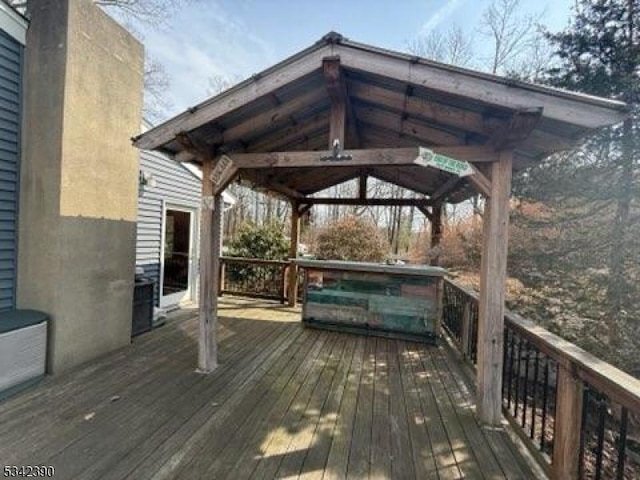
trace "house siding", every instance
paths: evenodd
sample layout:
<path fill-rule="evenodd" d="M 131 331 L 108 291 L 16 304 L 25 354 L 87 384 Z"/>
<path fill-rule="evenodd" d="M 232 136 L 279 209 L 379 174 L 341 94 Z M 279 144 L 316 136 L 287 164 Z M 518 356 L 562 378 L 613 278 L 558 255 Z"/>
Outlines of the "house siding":
<path fill-rule="evenodd" d="M 0 312 L 15 308 L 17 259 L 17 236 L 20 159 L 21 108 L 22 84 L 22 69 L 24 50 L 23 45 L 0 29 Z"/>
<path fill-rule="evenodd" d="M 155 295 L 155 303 L 159 306 L 159 286 L 161 270 L 161 263 L 163 212 L 163 204 L 195 208 L 199 208 L 201 201 L 201 181 L 179 163 L 157 152 L 142 151 L 140 158 L 140 170 L 149 174 L 155 179 L 156 185 L 152 187 L 148 186 L 141 186 L 139 190 L 137 228 L 136 259 L 136 266 L 144 268 L 145 275 L 156 282 Z"/>

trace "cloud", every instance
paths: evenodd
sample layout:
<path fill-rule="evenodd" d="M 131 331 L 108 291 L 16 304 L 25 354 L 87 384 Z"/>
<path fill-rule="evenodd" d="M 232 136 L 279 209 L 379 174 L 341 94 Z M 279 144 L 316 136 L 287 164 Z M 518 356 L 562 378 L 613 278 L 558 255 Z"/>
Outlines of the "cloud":
<path fill-rule="evenodd" d="M 167 94 L 171 99 L 174 107 L 170 113 L 175 114 L 206 99 L 208 78 L 214 75 L 245 78 L 264 69 L 276 60 L 273 47 L 249 28 L 238 15 L 226 10 L 217 2 L 207 2 L 207 8 L 185 9 L 174 16 L 166 27 L 159 29 L 150 29 L 144 32 L 144 43 L 150 55 L 164 65 L 171 79 L 171 87 Z"/>
<path fill-rule="evenodd" d="M 419 34 L 424 35 L 435 29 L 448 17 L 459 7 L 463 0 L 446 0 L 431 16 L 421 27 Z"/>

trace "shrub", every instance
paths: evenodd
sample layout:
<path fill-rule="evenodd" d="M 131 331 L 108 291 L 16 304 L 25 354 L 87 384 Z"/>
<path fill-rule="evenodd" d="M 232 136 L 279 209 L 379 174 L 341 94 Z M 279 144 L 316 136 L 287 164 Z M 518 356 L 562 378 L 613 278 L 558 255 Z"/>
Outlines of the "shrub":
<path fill-rule="evenodd" d="M 289 242 L 284 233 L 284 228 L 282 224 L 276 222 L 263 225 L 258 225 L 251 223 L 247 223 L 240 229 L 237 237 L 229 244 L 229 256 L 253 258 L 272 260 L 282 260 L 287 258 L 289 253 Z"/>
<path fill-rule="evenodd" d="M 316 258 L 321 259 L 379 262 L 384 261 L 388 250 L 386 243 L 374 225 L 358 217 L 348 216 L 337 221 L 326 228 L 318 234 L 314 251 Z"/>

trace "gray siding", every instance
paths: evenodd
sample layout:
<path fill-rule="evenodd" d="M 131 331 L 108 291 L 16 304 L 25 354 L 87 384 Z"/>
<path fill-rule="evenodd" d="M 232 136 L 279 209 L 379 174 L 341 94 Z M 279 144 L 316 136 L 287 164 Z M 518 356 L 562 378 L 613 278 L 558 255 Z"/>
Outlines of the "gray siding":
<path fill-rule="evenodd" d="M 15 307 L 15 292 L 17 261 L 17 236 L 20 139 L 21 103 L 23 46 L 0 29 L 0 311 L 11 309 Z"/>
<path fill-rule="evenodd" d="M 157 152 L 142 151 L 140 159 L 140 170 L 152 175 L 156 182 L 154 187 L 144 186 L 139 189 L 136 253 L 136 265 L 145 268 L 145 275 L 154 279 L 158 287 L 160 276 L 163 202 L 182 206 L 198 208 L 201 201 L 201 182 L 189 171 L 177 162 Z M 156 305 L 159 301 L 159 289 L 155 289 Z"/>

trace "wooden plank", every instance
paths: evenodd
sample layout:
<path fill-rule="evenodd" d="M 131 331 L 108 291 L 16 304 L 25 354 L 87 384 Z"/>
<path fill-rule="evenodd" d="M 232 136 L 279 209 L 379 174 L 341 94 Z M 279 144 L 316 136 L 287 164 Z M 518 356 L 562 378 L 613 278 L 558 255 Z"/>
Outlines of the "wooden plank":
<path fill-rule="evenodd" d="M 430 435 L 430 426 L 423 415 L 417 386 L 413 375 L 410 358 L 412 354 L 406 347 L 406 342 L 397 340 L 396 345 L 396 360 L 399 365 L 399 372 L 405 393 L 408 424 L 408 432 L 410 439 L 412 458 L 416 478 L 437 478 L 437 472 Z"/>
<path fill-rule="evenodd" d="M 343 357 L 346 344 L 350 339 L 346 336 L 340 335 L 316 385 L 307 405 L 304 414 L 299 420 L 297 426 L 293 429 L 293 433 L 286 451 L 275 474 L 275 478 L 286 478 L 299 477 L 308 450 L 315 447 L 311 442 L 314 435 L 323 420 L 321 413 L 327 398 L 327 393 L 330 389 L 337 371 L 339 362 Z"/>
<path fill-rule="evenodd" d="M 373 400 L 374 387 L 373 380 L 375 360 L 375 353 L 376 337 L 367 337 L 365 343 L 365 350 L 363 362 L 363 368 L 358 391 L 356 410 L 353 426 L 353 430 L 346 474 L 347 479 L 352 478 L 356 479 L 368 477 L 370 469 L 369 469 L 372 426 Z"/>
<path fill-rule="evenodd" d="M 479 461 L 474 452 L 473 446 L 469 441 L 465 434 L 463 426 L 458 417 L 449 397 L 446 389 L 431 355 L 431 350 L 423 347 L 417 350 L 422 362 L 423 368 L 430 373 L 429 381 L 436 403 L 438 409 L 442 418 L 449 442 L 459 469 L 464 478 L 483 478 L 482 472 Z"/>
<path fill-rule="evenodd" d="M 406 478 L 408 477 L 392 477 L 391 466 L 392 458 L 395 453 L 391 447 L 392 442 L 391 436 L 397 433 L 390 422 L 390 397 L 399 392 L 391 392 L 388 366 L 387 340 L 380 338 L 376 340 L 375 363 L 373 379 L 373 411 L 372 416 L 369 479 Z"/>
<path fill-rule="evenodd" d="M 552 471 L 552 478 L 574 480 L 579 478 L 580 437 L 583 401 L 583 383 L 568 369 L 562 366 L 558 366 L 555 420 Z"/>
<path fill-rule="evenodd" d="M 533 108 L 523 108 L 516 110 L 505 124 L 500 126 L 490 138 L 488 142 L 498 150 L 512 149 L 521 144 L 529 137 L 536 127 L 542 116 L 543 110 L 540 106 Z"/>
<path fill-rule="evenodd" d="M 262 136 L 254 140 L 247 145 L 246 152 L 265 152 L 282 150 L 282 147 L 302 138 L 306 137 L 321 130 L 327 130 L 329 123 L 329 116 L 326 112 L 305 120 L 285 129 L 280 129 L 276 131 Z"/>
<path fill-rule="evenodd" d="M 275 431 L 284 421 L 298 392 L 306 381 L 326 344 L 327 336 L 316 335 L 312 344 L 307 349 L 307 354 L 300 364 L 299 368 L 284 389 L 267 414 L 255 424 L 252 433 L 241 449 L 236 452 L 234 465 L 229 471 L 226 478 L 245 479 L 250 477 L 265 454 L 265 449 L 275 435 Z"/>
<path fill-rule="evenodd" d="M 433 373 L 423 365 L 420 350 L 424 347 L 416 343 L 402 342 L 405 347 L 404 355 L 407 360 L 416 385 L 422 412 L 421 420 L 426 424 L 430 437 L 433 456 L 436 464 L 438 477 L 445 479 L 455 479 L 464 478 L 457 463 L 463 458 L 464 452 L 457 449 L 459 445 L 452 445 L 448 432 L 445 426 L 447 419 L 441 413 L 435 392 L 432 377 Z"/>
<path fill-rule="evenodd" d="M 388 374 L 390 387 L 389 408 L 389 431 L 391 439 L 391 474 L 388 478 L 418 478 L 412 457 L 412 445 L 409 424 L 406 397 L 408 393 L 403 381 L 398 362 L 397 345 L 396 341 L 384 341 L 388 346 Z M 430 446 L 424 444 L 424 448 Z"/>
<path fill-rule="evenodd" d="M 298 254 L 300 223 L 300 217 L 297 203 L 293 202 L 291 204 L 291 222 L 290 241 L 289 258 L 293 259 L 297 258 Z M 289 306 L 295 306 L 297 302 L 298 284 L 298 269 L 295 262 L 290 262 L 288 269 L 288 292 L 287 294 Z"/>
<path fill-rule="evenodd" d="M 416 165 L 415 161 L 418 157 L 418 147 L 407 147 L 405 148 L 392 148 L 345 150 L 343 154 L 353 157 L 329 164 L 321 159 L 328 152 L 310 151 L 256 153 L 237 153 L 229 155 L 239 169 L 268 168 L 313 167 L 324 167 L 328 165 L 333 167 L 366 166 L 385 166 Z M 460 146 L 458 147 L 434 147 L 430 149 L 436 153 L 464 161 L 477 162 L 493 162 L 496 158 L 496 153 L 491 147 L 479 146 Z"/>
<path fill-rule="evenodd" d="M 478 414 L 482 422 L 494 426 L 500 426 L 502 419 L 502 374 L 503 352 L 504 306 L 508 239 L 509 203 L 511 189 L 512 151 L 503 151 L 500 155 L 500 160 L 491 164 L 492 193 L 485 205 L 483 220 L 483 243 L 481 267 L 479 307 L 477 378 L 477 386 L 479 399 Z"/>
<path fill-rule="evenodd" d="M 427 206 L 433 203 L 428 199 L 394 198 L 368 198 L 364 199 L 358 198 L 340 198 L 318 197 L 307 197 L 299 199 L 300 202 L 311 205 L 352 205 L 375 206 Z"/>
<path fill-rule="evenodd" d="M 504 429 L 481 429 L 474 415 L 475 425 L 474 429 L 481 433 L 484 438 L 476 441 L 480 443 L 487 442 L 507 479 L 516 478 L 522 479 L 535 477 Z M 472 385 L 468 384 L 461 369 L 465 368 L 459 357 L 455 357 L 450 350 L 446 347 L 438 353 L 440 358 L 438 360 L 447 384 L 450 388 L 455 405 L 459 406 L 466 403 L 470 410 L 474 408 L 476 400 Z M 472 436 L 477 437 L 477 433 L 472 432 Z M 482 459 L 487 452 L 480 454 Z M 487 470 L 482 462 L 483 470 Z"/>
<path fill-rule="evenodd" d="M 234 465 L 243 446 L 251 436 L 257 423 L 268 413 L 291 379 L 303 364 L 318 337 L 305 332 L 282 352 L 278 359 L 259 381 L 245 390 L 235 405 L 231 414 L 215 430 L 227 433 L 223 435 L 213 435 L 200 445 L 191 450 L 190 458 L 183 457 L 183 468 L 175 472 L 175 476 L 185 478 L 227 478 L 228 472 Z"/>
<path fill-rule="evenodd" d="M 337 337 L 336 333 L 325 336 L 327 341 L 317 361 L 313 363 L 311 370 L 293 399 L 286 414 L 279 425 L 274 427 L 272 431 L 263 443 L 264 447 L 262 456 L 250 478 L 274 478 L 277 470 L 287 451 L 291 438 L 291 433 L 300 427 L 301 421 L 305 414 L 307 405 L 316 386 L 320 379 L 329 357 L 336 343 Z"/>
<path fill-rule="evenodd" d="M 353 443 L 353 429 L 358 403 L 358 392 L 363 372 L 366 338 L 362 336 L 350 336 L 356 343 L 355 352 L 347 378 L 347 382 L 332 435 L 332 440 L 326 464 L 323 478 L 329 480 L 346 479 L 351 448 Z"/>
<path fill-rule="evenodd" d="M 300 474 L 299 479 L 308 480 L 321 480 L 324 475 L 332 443 L 337 434 L 336 429 L 340 418 L 342 401 L 348 384 L 349 376 L 356 349 L 357 337 L 343 334 L 346 344 L 342 358 L 322 409 L 320 417 L 322 421 L 318 423 L 308 446 Z"/>

